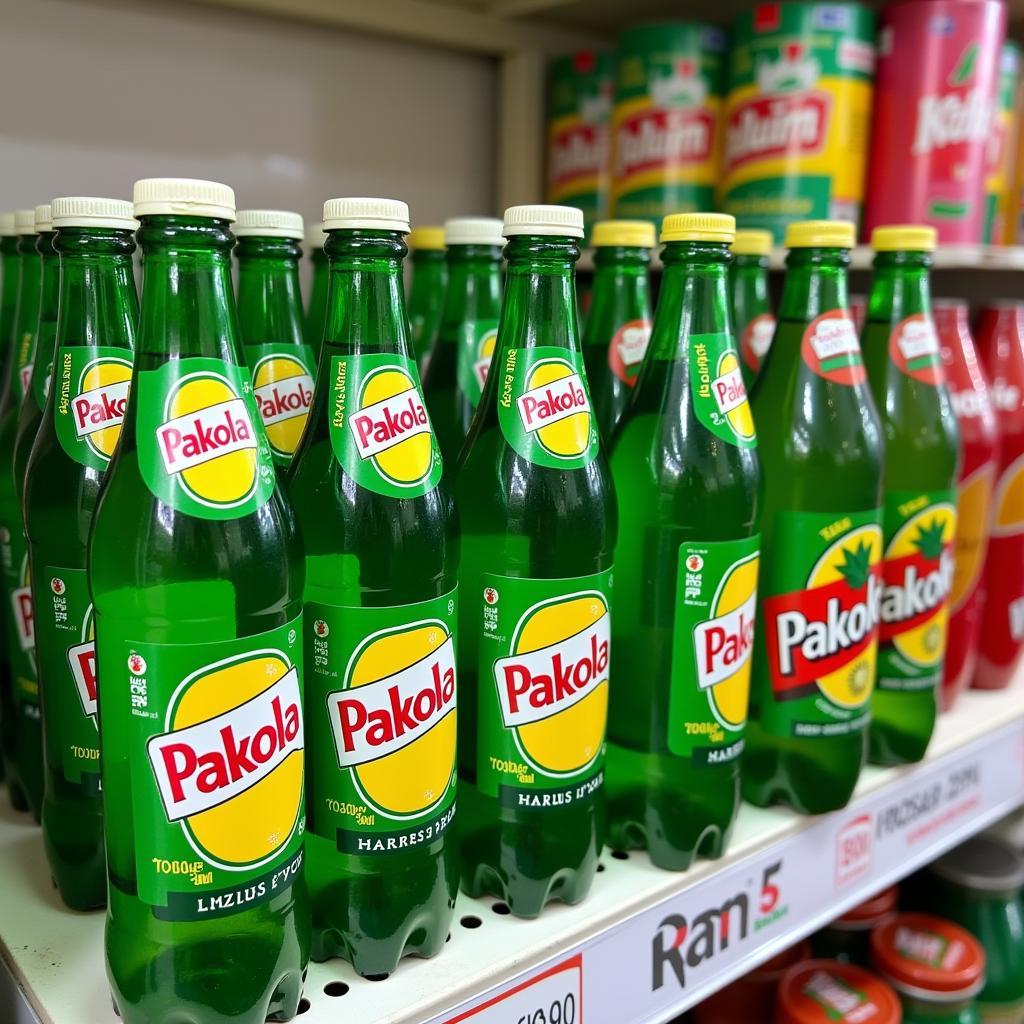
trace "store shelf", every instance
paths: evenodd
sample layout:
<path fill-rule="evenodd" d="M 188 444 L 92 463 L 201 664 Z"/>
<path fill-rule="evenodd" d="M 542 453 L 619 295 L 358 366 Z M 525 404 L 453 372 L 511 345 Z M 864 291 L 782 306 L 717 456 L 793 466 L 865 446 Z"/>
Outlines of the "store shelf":
<path fill-rule="evenodd" d="M 679 875 L 654 870 L 645 855 L 633 852 L 623 861 L 608 853 L 591 896 L 577 907 L 552 906 L 539 920 L 524 922 L 496 913 L 493 900 L 459 898 L 449 946 L 433 961 L 408 961 L 386 982 L 360 981 L 343 962 L 311 966 L 305 991 L 310 1004 L 302 1024 L 326 1024 L 344 1019 L 366 1024 L 515 1024 L 527 1010 L 572 997 L 578 1008 L 575 1024 L 660 1024 L 881 888 L 900 878 L 1024 803 L 1024 670 L 1016 686 L 1002 693 L 970 693 L 940 722 L 926 761 L 905 769 L 868 769 L 848 809 L 809 820 L 784 811 L 742 807 L 728 855 Z M 5 807 L 0 816 L 0 872 L 5 881 L 5 903 L 0 919 L 0 952 L 43 1024 L 115 1024 L 104 979 L 101 916 L 63 912 L 50 885 L 38 831 Z M 330 981 L 344 981 L 349 990 L 338 998 L 324 993 Z M 673 944 L 683 938 L 681 954 Z"/>

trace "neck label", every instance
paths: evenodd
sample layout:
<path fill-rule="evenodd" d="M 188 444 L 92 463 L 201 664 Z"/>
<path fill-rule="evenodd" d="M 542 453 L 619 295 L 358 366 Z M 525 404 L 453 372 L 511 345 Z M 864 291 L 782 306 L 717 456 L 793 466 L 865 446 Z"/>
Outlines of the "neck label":
<path fill-rule="evenodd" d="M 890 335 L 889 352 L 892 362 L 903 374 L 919 382 L 935 386 L 943 383 L 945 378 L 939 344 L 934 325 L 929 316 L 918 313 L 907 317 L 893 328 Z"/>
<path fill-rule="evenodd" d="M 718 437 L 738 447 L 747 448 L 756 447 L 756 434 L 739 361 L 731 336 L 726 333 L 692 335 L 689 340 L 690 368 L 690 384 L 694 413 L 705 428 Z"/>
<path fill-rule="evenodd" d="M 830 382 L 847 386 L 853 386 L 866 381 L 866 371 L 864 367 L 856 328 L 846 309 L 835 309 L 818 316 L 806 328 L 802 339 L 801 353 L 804 363 L 817 375 Z"/>

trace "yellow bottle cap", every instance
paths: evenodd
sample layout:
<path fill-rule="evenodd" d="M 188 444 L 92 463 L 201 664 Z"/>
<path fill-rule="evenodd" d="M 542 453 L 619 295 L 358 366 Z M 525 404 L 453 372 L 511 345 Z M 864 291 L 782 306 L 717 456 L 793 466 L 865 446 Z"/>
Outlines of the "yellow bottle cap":
<path fill-rule="evenodd" d="M 731 244 L 735 236 L 735 219 L 732 215 L 712 213 L 688 213 L 669 215 L 663 219 L 660 242 L 701 241 Z"/>
<path fill-rule="evenodd" d="M 788 248 L 853 248 L 856 240 L 856 229 L 852 222 L 844 221 L 812 220 L 790 223 L 787 227 L 784 244 Z"/>
<path fill-rule="evenodd" d="M 773 244 L 773 237 L 770 231 L 749 229 L 736 231 L 732 249 L 733 255 L 743 255 L 766 256 L 770 254 Z"/>
<path fill-rule="evenodd" d="M 656 237 L 654 225 L 647 221 L 635 220 L 608 220 L 595 223 L 592 231 L 591 240 L 593 247 L 615 247 L 620 246 L 652 248 L 656 245 Z"/>
<path fill-rule="evenodd" d="M 410 249 L 417 250 L 445 250 L 445 232 L 443 226 L 424 226 L 413 229 L 408 236 L 407 242 Z"/>
<path fill-rule="evenodd" d="M 876 252 L 909 251 L 931 252 L 935 250 L 937 243 L 937 229 L 923 225 L 890 225 L 874 228 L 871 237 L 871 247 Z"/>

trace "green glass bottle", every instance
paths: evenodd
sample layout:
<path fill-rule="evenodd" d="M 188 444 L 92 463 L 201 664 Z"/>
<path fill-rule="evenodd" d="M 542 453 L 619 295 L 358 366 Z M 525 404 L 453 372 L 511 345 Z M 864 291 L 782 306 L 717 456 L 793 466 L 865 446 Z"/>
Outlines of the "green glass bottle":
<path fill-rule="evenodd" d="M 28 575 L 27 550 L 20 527 L 21 512 L 14 486 L 13 472 L 0 472 L 0 568 L 3 574 L 4 595 L 1 604 L 10 676 L 4 690 L 4 714 L 0 722 L 6 780 L 12 804 L 19 811 L 29 811 L 28 794 L 16 759 L 19 730 L 22 722 L 27 720 L 30 733 L 35 731 L 33 720 L 38 720 L 38 704 L 34 660 L 34 636 Z M 0 394 L 0 466 L 12 464 L 17 416 L 23 390 L 21 372 L 38 316 L 41 275 L 41 258 L 36 247 L 35 210 L 16 210 L 14 227 L 17 233 L 20 272 L 14 324 L 5 365 L 3 390 Z"/>
<path fill-rule="evenodd" d="M 760 230 L 738 230 L 732 247 L 733 259 L 730 278 L 733 321 L 745 384 L 751 388 L 771 344 L 776 324 L 771 308 L 768 275 L 768 259 L 772 246 L 772 232 Z"/>
<path fill-rule="evenodd" d="M 444 228 L 440 226 L 423 226 L 411 231 L 408 237 L 412 272 L 408 306 L 408 313 L 411 330 L 411 354 L 421 365 L 429 352 L 440 323 L 447 280 Z"/>
<path fill-rule="evenodd" d="M 309 427 L 289 474 L 289 493 L 306 545 L 305 635 L 309 789 L 308 871 L 313 907 L 313 958 L 345 957 L 365 977 L 393 973 L 402 955 L 432 956 L 444 947 L 458 886 L 454 836 L 456 712 L 455 661 L 459 535 L 452 493 L 422 395 L 418 370 L 409 350 L 402 270 L 409 211 L 405 203 L 383 199 L 334 199 L 324 205 L 330 284 L 325 343 Z"/>
<path fill-rule="evenodd" d="M 323 343 L 324 327 L 326 315 L 328 286 L 328 261 L 324 246 L 326 239 L 321 222 L 317 222 L 307 227 L 306 236 L 312 269 L 310 294 L 306 312 L 305 327 L 306 343 L 318 357 Z"/>
<path fill-rule="evenodd" d="M 43 837 L 52 876 L 66 905 L 78 911 L 103 906 L 106 898 L 93 610 L 86 575 L 87 540 L 102 478 L 118 442 L 127 399 L 138 310 L 132 263 L 135 222 L 130 202 L 68 196 L 53 200 L 54 247 L 61 259 L 60 291 L 53 378 L 26 470 L 24 508 L 35 605 L 36 650 L 43 725 L 45 783 L 42 817 Z"/>
<path fill-rule="evenodd" d="M 591 240 L 595 250 L 592 298 L 582 338 L 585 365 L 601 436 L 608 443 L 633 393 L 651 335 L 651 305 L 648 269 L 655 238 L 654 226 L 646 221 L 610 220 L 594 224 Z"/>
<path fill-rule="evenodd" d="M 943 671 L 953 571 L 960 444 L 959 430 L 946 383 L 938 339 L 931 316 L 929 275 L 937 234 L 931 227 L 893 226 L 873 230 L 874 272 L 862 345 L 870 386 L 881 415 L 885 443 L 883 588 L 876 687 L 872 698 L 869 759 L 878 764 L 899 764 L 919 761 L 925 754 L 935 723 Z"/>
<path fill-rule="evenodd" d="M 241 350 L 230 275 L 234 197 L 230 187 L 191 179 L 144 179 L 133 188 L 144 270 L 138 341 L 121 439 L 103 480 L 89 544 L 89 584 L 95 612 L 108 887 L 105 958 L 115 1005 L 123 1024 L 249 1024 L 291 1019 L 297 1011 L 309 949 L 309 906 L 303 871 L 304 830 L 301 605 L 304 572 L 301 544 L 277 477 Z"/>
<path fill-rule="evenodd" d="M 619 509 L 613 642 L 616 664 L 609 721 L 608 782 L 611 846 L 647 848 L 655 866 L 684 871 L 696 855 L 721 856 L 739 805 L 739 770 L 749 693 L 758 570 L 758 504 L 760 472 L 755 431 L 732 334 L 728 285 L 729 249 L 735 226 L 734 217 L 715 214 L 683 214 L 666 217 L 661 236 L 664 268 L 651 345 L 630 403 L 615 435 L 610 461 L 616 492 L 626 497 Z"/>
<path fill-rule="evenodd" d="M 494 218 L 455 218 L 445 222 L 448 279 L 440 324 L 424 371 L 423 386 L 431 421 L 446 464 L 454 465 L 479 402 L 496 340 L 502 288 L 501 258 L 504 245 L 501 220 Z"/>
<path fill-rule="evenodd" d="M 801 813 L 819 813 L 844 806 L 852 795 L 866 754 L 869 704 L 875 676 L 881 591 L 881 512 L 882 434 L 847 302 L 847 269 L 854 240 L 854 225 L 844 222 L 812 221 L 792 223 L 787 230 L 787 270 L 775 336 L 752 392 L 752 408 L 758 431 L 764 482 L 758 624 L 742 782 L 743 798 L 760 806 L 783 801 Z"/>
<path fill-rule="evenodd" d="M 473 897 L 486 891 L 500 897 L 518 917 L 536 917 L 549 899 L 575 903 L 589 891 L 605 836 L 604 760 L 608 694 L 612 565 L 617 519 L 614 491 L 592 410 L 579 339 L 573 274 L 584 223 L 579 209 L 555 206 L 520 206 L 505 211 L 506 286 L 494 359 L 457 471 L 456 494 L 463 531 L 462 606 L 459 664 L 461 678 L 459 827 L 463 888 Z"/>
<path fill-rule="evenodd" d="M 234 231 L 238 240 L 235 251 L 238 262 L 237 301 L 239 327 L 244 355 L 252 376 L 255 397 L 278 470 L 288 468 L 306 425 L 313 394 L 316 365 L 316 352 L 305 340 L 298 266 L 303 235 L 302 216 L 294 212 L 271 210 L 241 210 Z"/>

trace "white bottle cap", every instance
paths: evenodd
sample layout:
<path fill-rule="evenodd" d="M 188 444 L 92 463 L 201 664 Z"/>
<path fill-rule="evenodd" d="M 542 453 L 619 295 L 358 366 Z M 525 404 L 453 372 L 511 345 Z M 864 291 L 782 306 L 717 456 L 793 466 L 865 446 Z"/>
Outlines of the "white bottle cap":
<path fill-rule="evenodd" d="M 35 233 L 50 232 L 53 230 L 52 219 L 52 208 L 51 203 L 36 205 L 34 212 Z"/>
<path fill-rule="evenodd" d="M 309 249 L 322 249 L 326 242 L 326 234 L 323 229 L 323 225 L 322 221 L 316 221 L 309 224 L 306 229 L 306 241 Z"/>
<path fill-rule="evenodd" d="M 304 237 L 303 219 L 300 213 L 278 210 L 239 210 L 233 231 L 236 236 L 257 236 L 282 238 L 302 241 Z"/>
<path fill-rule="evenodd" d="M 32 235 L 36 234 L 35 221 L 35 209 L 22 209 L 15 211 L 15 233 L 19 235 Z"/>
<path fill-rule="evenodd" d="M 461 217 L 445 220 L 445 245 L 477 245 L 504 246 L 503 223 L 499 218 L 476 217 Z"/>
<path fill-rule="evenodd" d="M 53 200 L 52 205 L 53 229 L 68 227 L 85 227 L 108 228 L 135 231 L 139 226 L 133 215 L 133 205 L 130 201 L 90 197 L 61 197 Z"/>
<path fill-rule="evenodd" d="M 15 222 L 15 216 L 14 212 L 0 212 L 0 237 L 8 237 L 16 235 Z"/>
<path fill-rule="evenodd" d="M 503 233 L 506 238 L 524 234 L 582 238 L 584 234 L 584 221 L 582 211 L 578 208 L 559 205 L 521 205 L 508 208 L 504 215 Z"/>
<path fill-rule="evenodd" d="M 408 205 L 398 200 L 371 198 L 338 198 L 325 201 L 323 212 L 323 227 L 325 232 L 342 229 L 356 229 L 386 231 L 392 231 L 408 234 L 410 230 Z"/>
<path fill-rule="evenodd" d="M 215 218 L 233 222 L 235 218 L 235 199 L 233 190 L 229 186 L 209 181 L 184 178 L 150 178 L 136 181 L 133 189 L 134 211 L 136 217 L 155 215 L 171 215 Z"/>

